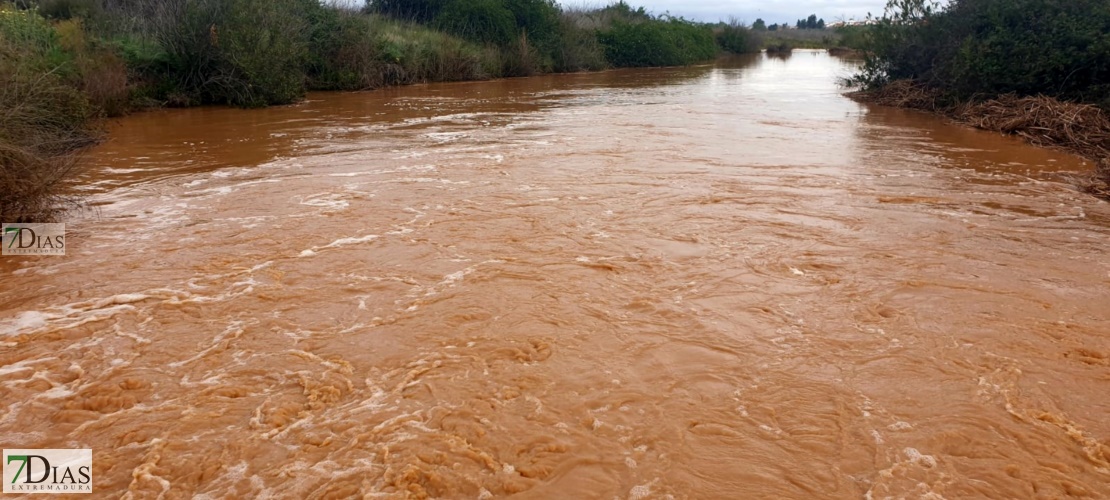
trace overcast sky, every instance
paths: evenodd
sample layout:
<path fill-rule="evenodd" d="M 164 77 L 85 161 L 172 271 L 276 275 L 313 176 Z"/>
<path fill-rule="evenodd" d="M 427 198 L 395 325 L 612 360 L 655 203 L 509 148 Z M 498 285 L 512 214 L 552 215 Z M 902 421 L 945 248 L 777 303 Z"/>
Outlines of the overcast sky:
<path fill-rule="evenodd" d="M 792 24 L 798 19 L 814 14 L 830 23 L 842 19 L 862 19 L 870 12 L 876 15 L 881 15 L 887 0 L 625 0 L 628 4 L 634 7 L 642 6 L 656 14 L 661 14 L 669 11 L 673 15 L 700 21 L 713 22 L 734 17 L 749 24 L 761 17 L 768 24 L 788 22 Z M 566 5 L 593 5 L 613 3 L 608 0 L 601 1 L 561 0 Z"/>

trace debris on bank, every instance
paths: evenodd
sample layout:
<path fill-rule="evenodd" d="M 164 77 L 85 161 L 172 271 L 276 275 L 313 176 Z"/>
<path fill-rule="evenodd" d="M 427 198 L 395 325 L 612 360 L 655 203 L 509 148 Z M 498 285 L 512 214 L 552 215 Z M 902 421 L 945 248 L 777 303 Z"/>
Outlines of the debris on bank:
<path fill-rule="evenodd" d="M 943 115 L 955 121 L 981 129 L 1019 136 L 1033 145 L 1060 149 L 1088 158 L 1096 164 L 1096 173 L 1080 182 L 1084 190 L 1102 198 L 1110 199 L 1110 114 L 1096 106 L 1062 101 L 1046 96 L 1021 97 L 1011 94 L 984 101 L 950 104 L 939 91 L 909 80 L 900 80 L 888 84 L 880 89 L 852 92 L 849 97 L 862 102 L 923 110 Z"/>

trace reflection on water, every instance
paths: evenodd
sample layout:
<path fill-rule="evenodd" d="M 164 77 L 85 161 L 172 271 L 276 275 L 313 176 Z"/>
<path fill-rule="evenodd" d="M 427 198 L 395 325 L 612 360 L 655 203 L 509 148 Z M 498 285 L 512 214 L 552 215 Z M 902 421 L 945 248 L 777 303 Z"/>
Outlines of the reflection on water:
<path fill-rule="evenodd" d="M 785 60 L 760 56 L 722 60 L 716 65 L 417 86 L 368 93 L 318 94 L 295 106 L 250 111 L 209 108 L 142 113 L 115 123 L 110 141 L 91 152 L 82 183 L 100 214 L 72 221 L 66 258 L 4 258 L 0 314 L 0 434 L 5 448 L 92 447 L 97 491 L 106 496 L 341 498 L 382 494 L 393 497 L 662 498 L 1097 497 L 1110 489 L 1108 393 L 1110 205 L 1076 193 L 1059 175 L 1088 168 L 1081 160 L 912 112 L 864 106 L 842 97 L 834 82 L 854 64 L 802 50 Z"/>

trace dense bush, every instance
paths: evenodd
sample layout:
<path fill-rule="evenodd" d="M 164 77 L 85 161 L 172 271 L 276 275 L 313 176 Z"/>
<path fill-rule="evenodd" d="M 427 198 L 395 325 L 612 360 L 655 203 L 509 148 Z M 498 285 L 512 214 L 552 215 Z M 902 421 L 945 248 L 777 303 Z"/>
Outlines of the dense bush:
<path fill-rule="evenodd" d="M 944 91 L 953 100 L 964 100 L 1010 93 L 1025 95 L 1044 94 L 1064 99 L 1096 103 L 1110 109 L 1110 2 L 1101 0 L 955 0 L 944 9 L 936 10 L 923 0 L 899 0 L 890 2 L 885 18 L 869 32 L 866 46 L 869 56 L 857 82 L 870 87 L 880 86 L 889 80 L 912 79 Z"/>
<path fill-rule="evenodd" d="M 49 214 L 57 199 L 57 188 L 74 165 L 68 154 L 71 150 L 90 141 L 89 119 L 95 112 L 88 99 L 77 87 L 80 77 L 74 64 L 73 55 L 66 52 L 56 31 L 40 15 L 0 5 L 0 111 L 0 176 L 0 217 L 5 221 L 40 220 Z"/>
<path fill-rule="evenodd" d="M 565 72 L 599 70 L 608 66 L 603 47 L 598 39 L 596 30 L 585 28 L 579 25 L 577 13 L 562 13 L 559 19 L 558 33 L 556 45 L 552 51 L 553 67 L 554 71 Z"/>
<path fill-rule="evenodd" d="M 171 87 L 183 93 L 183 104 L 216 103 L 244 106 L 259 106 L 292 102 L 303 95 L 310 27 L 307 21 L 311 9 L 321 8 L 315 0 L 167 0 L 152 21 L 157 42 L 168 53 L 170 74 L 153 76 L 173 80 Z"/>
<path fill-rule="evenodd" d="M 560 34 L 560 10 L 554 0 L 504 0 L 505 7 L 512 13 L 518 31 L 526 35 L 530 44 L 545 54 L 550 54 L 555 50 Z"/>
<path fill-rule="evenodd" d="M 379 57 L 376 74 L 377 81 L 384 85 L 393 85 L 432 81 L 455 81 L 481 79 L 500 76 L 500 51 L 490 48 L 485 48 L 438 31 L 403 22 L 374 18 L 371 30 L 378 36 Z"/>
<path fill-rule="evenodd" d="M 836 28 L 835 33 L 838 35 L 837 46 L 857 50 L 864 50 L 867 46 L 869 33 L 871 26 L 862 25 L 860 26 L 843 26 Z"/>
<path fill-rule="evenodd" d="M 722 50 L 732 53 L 737 54 L 757 52 L 761 49 L 762 41 L 759 35 L 753 30 L 734 22 L 728 25 L 723 26 L 717 29 L 715 34 L 716 42 Z"/>
<path fill-rule="evenodd" d="M 44 0 L 39 2 L 38 9 L 39 13 L 46 18 L 63 20 L 79 18 L 80 19 L 88 19 L 101 13 L 101 0 Z"/>
<path fill-rule="evenodd" d="M 373 13 L 382 14 L 396 19 L 420 23 L 431 23 L 450 0 L 366 0 L 366 10 Z"/>
<path fill-rule="evenodd" d="M 260 106 L 290 103 L 300 98 L 305 92 L 305 62 L 307 58 L 309 28 L 306 10 L 320 5 L 314 0 L 230 0 L 228 12 L 222 23 L 216 25 L 220 32 L 213 31 L 221 57 L 221 68 L 215 77 L 224 78 L 224 82 L 213 82 L 204 90 L 213 102 L 224 102 L 241 106 Z"/>
<path fill-rule="evenodd" d="M 498 0 L 451 0 L 436 16 L 434 25 L 439 29 L 466 39 L 482 43 L 488 43 L 501 46 L 506 46 L 516 38 L 516 24 L 513 14 Z"/>
<path fill-rule="evenodd" d="M 309 87 L 322 90 L 357 90 L 374 88 L 382 85 L 375 69 L 381 65 L 379 43 L 373 31 L 371 17 L 330 9 L 322 9 L 309 20 L 311 27 L 309 51 L 306 61 L 306 70 Z"/>
<path fill-rule="evenodd" d="M 711 59 L 717 54 L 718 49 L 711 30 L 707 27 L 698 25 L 679 19 L 654 20 L 639 22 L 618 21 L 609 30 L 599 33 L 599 40 L 604 48 L 607 60 L 614 66 L 622 67 L 673 66 L 686 65 Z"/>

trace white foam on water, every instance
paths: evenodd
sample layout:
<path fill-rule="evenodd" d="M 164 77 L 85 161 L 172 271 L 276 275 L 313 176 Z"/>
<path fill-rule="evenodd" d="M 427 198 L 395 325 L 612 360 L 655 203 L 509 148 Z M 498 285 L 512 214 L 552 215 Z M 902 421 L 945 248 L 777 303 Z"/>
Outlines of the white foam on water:
<path fill-rule="evenodd" d="M 122 312 L 136 309 L 131 304 L 146 300 L 150 297 L 146 294 L 134 293 L 120 294 L 96 300 L 70 304 L 55 308 L 48 312 L 34 311 L 25 311 L 12 320 L 0 323 L 0 334 L 7 336 L 34 332 L 52 326 L 62 329 L 74 328 L 88 323 L 108 319 Z"/>
<path fill-rule="evenodd" d="M 346 196 L 340 193 L 320 193 L 301 198 L 298 204 L 302 205 L 315 207 L 333 211 L 339 211 L 348 208 L 350 204 Z"/>
<path fill-rule="evenodd" d="M 210 346 L 197 353 L 197 354 L 187 359 L 171 363 L 167 366 L 174 367 L 179 367 L 197 360 L 220 347 L 222 342 L 229 337 L 236 338 L 244 332 L 244 327 L 242 321 L 234 321 L 226 327 L 224 331 L 217 335 L 212 341 Z"/>
<path fill-rule="evenodd" d="M 928 468 L 934 468 L 937 464 L 936 458 L 931 455 L 924 455 L 914 448 L 908 447 L 903 450 L 903 452 L 911 462 L 922 465 Z"/>
<path fill-rule="evenodd" d="M 46 326 L 47 322 L 49 318 L 44 314 L 38 311 L 23 311 L 14 318 L 0 323 L 0 336 L 13 336 L 24 330 L 34 330 Z M 0 374 L 4 373 L 0 370 Z"/>
<path fill-rule="evenodd" d="M 652 487 L 658 482 L 657 478 L 648 483 L 635 486 L 630 491 L 628 497 L 631 500 L 640 500 L 648 497 L 652 495 Z"/>
<path fill-rule="evenodd" d="M 29 364 L 44 362 L 56 359 L 55 357 L 46 357 L 48 358 L 26 359 L 4 366 L 0 367 L 0 376 L 8 375 L 14 373 L 20 372 L 24 370 L 36 371 Z"/>
<path fill-rule="evenodd" d="M 320 247 L 321 249 L 334 248 L 350 245 L 365 243 L 373 241 L 381 237 L 378 235 L 367 235 L 359 237 L 351 237 L 338 239 L 327 245 Z"/>
<path fill-rule="evenodd" d="M 468 136 L 469 132 L 434 132 L 432 133 L 424 134 L 424 136 L 440 144 L 458 141 Z"/>
<path fill-rule="evenodd" d="M 447 275 L 438 285 L 445 286 L 449 286 L 463 280 L 468 273 L 464 270 Z"/>
<path fill-rule="evenodd" d="M 871 434 L 874 440 L 876 445 L 880 445 L 884 443 L 884 440 L 881 435 L 877 430 L 871 430 Z"/>
<path fill-rule="evenodd" d="M 299 255 L 299 257 L 311 257 L 317 255 L 320 250 L 328 249 L 371 242 L 380 238 L 380 235 L 372 235 L 372 234 L 359 237 L 353 237 L 341 238 L 332 242 L 327 245 L 315 247 L 302 251 Z"/>

